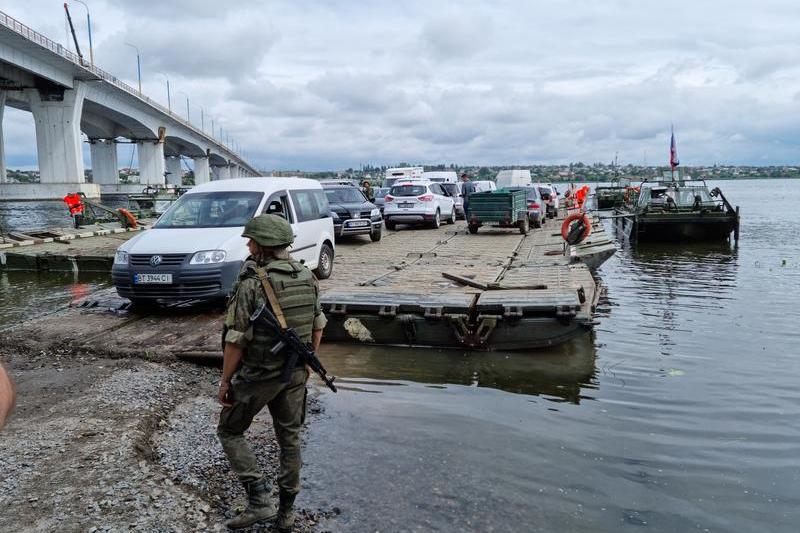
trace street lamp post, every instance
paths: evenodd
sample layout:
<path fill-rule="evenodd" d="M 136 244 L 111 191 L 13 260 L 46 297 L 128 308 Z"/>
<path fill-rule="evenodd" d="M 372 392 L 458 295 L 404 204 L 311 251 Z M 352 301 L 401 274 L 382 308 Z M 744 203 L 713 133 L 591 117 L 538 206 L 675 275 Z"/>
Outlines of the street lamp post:
<path fill-rule="evenodd" d="M 171 113 L 171 103 L 170 84 L 169 77 L 163 72 L 158 71 L 160 74 L 165 77 L 167 90 L 168 105 L 168 109 Z"/>
<path fill-rule="evenodd" d="M 188 121 L 191 125 L 190 116 L 190 108 L 189 95 L 186 93 L 182 91 L 178 91 L 178 92 L 186 97 L 187 123 Z"/>
<path fill-rule="evenodd" d="M 133 48 L 136 50 L 137 58 L 137 62 L 138 84 L 138 89 L 141 96 L 142 91 L 141 76 L 141 71 L 140 52 L 137 46 L 130 43 L 125 42 L 124 44 Z"/>
<path fill-rule="evenodd" d="M 88 37 L 89 41 L 90 61 L 92 66 L 94 66 L 93 53 L 92 39 L 91 22 L 89 10 L 88 5 L 84 1 L 80 0 L 74 0 L 83 5 L 87 12 L 87 17 Z"/>

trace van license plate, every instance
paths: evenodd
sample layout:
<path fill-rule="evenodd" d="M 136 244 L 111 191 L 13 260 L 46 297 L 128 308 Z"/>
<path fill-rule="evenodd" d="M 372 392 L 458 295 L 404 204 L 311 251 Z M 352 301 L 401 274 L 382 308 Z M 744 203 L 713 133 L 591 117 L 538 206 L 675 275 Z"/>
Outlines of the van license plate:
<path fill-rule="evenodd" d="M 172 274 L 153 274 L 146 273 L 142 274 L 134 274 L 134 284 L 172 284 Z"/>

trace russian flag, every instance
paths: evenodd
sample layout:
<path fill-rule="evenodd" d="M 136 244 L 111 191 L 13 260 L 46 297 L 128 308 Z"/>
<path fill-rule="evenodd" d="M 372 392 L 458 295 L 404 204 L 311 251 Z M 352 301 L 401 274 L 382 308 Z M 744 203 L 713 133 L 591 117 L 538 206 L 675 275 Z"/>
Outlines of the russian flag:
<path fill-rule="evenodd" d="M 675 138 L 674 133 L 674 127 L 671 131 L 670 154 L 670 164 L 673 171 L 680 163 L 678 157 Z"/>

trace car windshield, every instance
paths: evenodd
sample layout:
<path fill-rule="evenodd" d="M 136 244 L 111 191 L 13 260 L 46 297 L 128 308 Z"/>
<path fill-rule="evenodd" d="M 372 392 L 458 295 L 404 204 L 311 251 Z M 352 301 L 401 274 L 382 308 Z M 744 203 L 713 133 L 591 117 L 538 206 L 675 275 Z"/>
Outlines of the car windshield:
<path fill-rule="evenodd" d="M 358 190 L 354 188 L 337 188 L 333 189 L 329 189 L 325 190 L 326 195 L 329 203 L 333 204 L 350 203 L 363 203 L 366 201 L 362 193 Z"/>
<path fill-rule="evenodd" d="M 380 198 L 385 197 L 388 193 L 390 189 L 385 187 L 381 187 L 383 188 L 378 188 L 374 189 L 374 194 L 376 198 Z"/>
<path fill-rule="evenodd" d="M 200 228 L 244 226 L 254 215 L 263 197 L 263 193 L 252 191 L 220 191 L 204 193 L 192 193 L 183 195 L 165 212 L 155 225 L 156 228 Z"/>
<path fill-rule="evenodd" d="M 449 195 L 453 197 L 457 197 L 460 193 L 460 189 L 458 184 L 452 183 L 442 183 L 441 186 L 443 188 L 447 191 Z"/>
<path fill-rule="evenodd" d="M 427 187 L 418 185 L 399 185 L 391 188 L 390 195 L 400 197 L 404 196 L 419 196 L 425 194 L 427 191 Z"/>
<path fill-rule="evenodd" d="M 538 190 L 542 198 L 547 199 L 551 196 L 551 191 L 549 187 L 540 187 L 542 186 L 538 187 Z"/>

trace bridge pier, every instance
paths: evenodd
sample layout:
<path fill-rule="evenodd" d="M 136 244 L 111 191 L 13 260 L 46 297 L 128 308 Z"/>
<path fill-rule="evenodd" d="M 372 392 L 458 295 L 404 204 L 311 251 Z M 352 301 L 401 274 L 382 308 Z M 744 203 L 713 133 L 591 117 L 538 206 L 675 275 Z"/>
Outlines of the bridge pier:
<path fill-rule="evenodd" d="M 84 183 L 85 181 L 81 144 L 80 124 L 86 87 L 82 82 L 75 82 L 75 89 L 64 89 L 62 93 L 45 93 L 37 89 L 25 89 L 35 122 L 38 162 L 41 184 L 62 183 Z"/>
<path fill-rule="evenodd" d="M 114 139 L 90 139 L 90 148 L 93 182 L 100 185 L 116 185 L 119 181 L 118 161 L 117 152 L 117 145 Z"/>
<path fill-rule="evenodd" d="M 83 82 L 75 81 L 73 89 L 24 89 L 24 94 L 28 101 L 35 123 L 36 137 L 40 183 L 36 184 L 20 183 L 6 183 L 0 190 L 0 200 L 26 200 L 59 199 L 71 192 L 83 192 L 88 198 L 100 198 L 100 187 L 96 184 L 87 184 L 85 178 L 82 151 L 80 125 L 84 99 L 87 88 Z"/>
<path fill-rule="evenodd" d="M 219 166 L 219 178 L 220 180 L 224 180 L 231 179 L 231 168 L 229 165 Z"/>
<path fill-rule="evenodd" d="M 209 159 L 206 155 L 201 157 L 193 157 L 194 167 L 194 177 L 195 185 L 199 185 L 210 181 L 210 174 Z"/>
<path fill-rule="evenodd" d="M 168 156 L 166 159 L 166 183 L 177 186 L 182 186 L 182 173 L 181 160 L 180 156 Z"/>
<path fill-rule="evenodd" d="M 139 166 L 140 183 L 151 185 L 165 185 L 165 168 L 164 143 L 157 140 L 137 140 L 137 147 Z"/>

